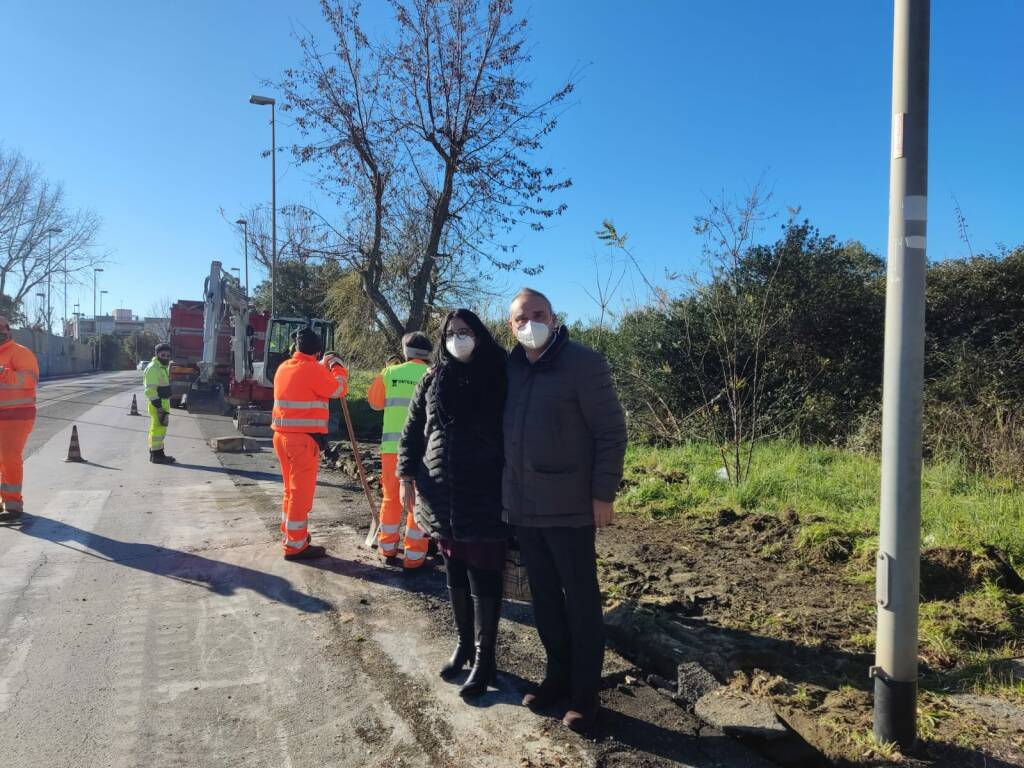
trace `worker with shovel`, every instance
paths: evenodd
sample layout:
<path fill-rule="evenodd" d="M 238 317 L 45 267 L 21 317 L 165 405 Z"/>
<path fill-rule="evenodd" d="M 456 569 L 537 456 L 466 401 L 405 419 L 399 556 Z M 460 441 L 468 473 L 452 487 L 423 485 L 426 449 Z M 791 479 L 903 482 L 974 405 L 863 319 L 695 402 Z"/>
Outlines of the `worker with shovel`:
<path fill-rule="evenodd" d="M 417 385 L 428 369 L 427 361 L 434 349 L 430 339 L 420 331 L 404 335 L 402 340 L 405 362 L 387 367 L 372 383 L 366 399 L 372 409 L 385 411 L 381 447 L 381 486 L 383 497 L 381 508 L 378 547 L 379 554 L 386 559 L 396 556 L 400 535 L 401 517 L 403 510 L 400 498 L 400 483 L 396 472 L 399 441 L 407 419 L 412 396 Z M 407 515 L 404 545 L 404 569 L 411 570 L 420 567 L 425 561 L 429 541 L 416 522 L 411 510 Z"/>
<path fill-rule="evenodd" d="M 278 368 L 274 377 L 274 403 L 272 415 L 273 445 L 281 466 L 284 485 L 281 528 L 283 552 L 286 560 L 309 559 L 325 555 L 324 547 L 311 544 L 307 528 L 308 516 L 313 504 L 319 467 L 320 450 L 328 432 L 329 398 L 343 398 L 347 392 L 347 371 L 334 352 L 328 352 L 318 361 L 322 348 L 321 337 L 310 327 L 305 327 L 296 334 L 296 352 Z"/>

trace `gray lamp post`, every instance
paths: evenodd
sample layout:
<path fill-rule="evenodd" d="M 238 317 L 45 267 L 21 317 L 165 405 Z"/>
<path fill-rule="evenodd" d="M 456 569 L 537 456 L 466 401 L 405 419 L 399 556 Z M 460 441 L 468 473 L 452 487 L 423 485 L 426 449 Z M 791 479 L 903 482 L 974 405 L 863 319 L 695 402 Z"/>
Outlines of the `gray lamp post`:
<path fill-rule="evenodd" d="M 249 296 L 248 287 L 249 289 L 248 259 L 248 245 L 247 220 L 243 218 L 238 218 L 235 223 L 243 227 L 244 256 L 245 270 L 245 293 L 247 297 Z"/>
<path fill-rule="evenodd" d="M 276 153 L 275 98 L 253 95 L 249 98 L 251 104 L 263 106 L 271 105 L 272 152 L 271 156 L 272 162 L 272 252 L 271 275 L 271 316 L 275 316 L 276 286 L 275 282 L 277 261 L 276 232 Z"/>
<path fill-rule="evenodd" d="M 93 304 L 94 334 L 96 330 L 96 324 L 95 322 L 97 313 L 96 308 L 96 302 L 97 296 L 96 292 L 97 288 L 97 277 L 98 273 L 105 271 L 103 268 L 94 268 L 94 289 Z"/>
<path fill-rule="evenodd" d="M 43 366 L 42 375 L 47 375 L 49 371 L 48 356 L 48 346 L 49 336 L 47 333 L 44 337 L 42 353 L 44 363 Z M 40 299 L 40 313 L 44 312 L 47 299 L 47 294 L 38 291 L 35 295 Z"/>
<path fill-rule="evenodd" d="M 59 227 L 49 227 L 46 232 L 48 240 L 48 256 L 47 263 L 48 267 L 47 282 L 47 332 L 52 334 L 52 324 L 51 315 L 52 311 L 51 288 L 52 262 L 52 235 L 62 233 L 63 229 Z M 66 252 L 64 258 L 64 319 L 66 322 L 66 293 L 67 283 L 66 260 Z M 62 338 L 65 334 L 62 331 Z"/>

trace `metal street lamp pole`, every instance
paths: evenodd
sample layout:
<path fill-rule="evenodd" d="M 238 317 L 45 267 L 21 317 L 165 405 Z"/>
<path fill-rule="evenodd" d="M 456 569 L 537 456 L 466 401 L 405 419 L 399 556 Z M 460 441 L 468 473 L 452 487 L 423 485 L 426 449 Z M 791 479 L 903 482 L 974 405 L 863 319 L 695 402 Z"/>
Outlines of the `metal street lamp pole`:
<path fill-rule="evenodd" d="M 271 119 L 272 137 L 272 251 L 271 278 L 271 317 L 275 316 L 276 298 L 276 277 L 277 255 L 276 220 L 276 123 L 275 119 L 276 101 L 270 97 L 252 95 L 249 102 L 256 105 L 271 106 L 272 115 Z"/>
<path fill-rule="evenodd" d="M 63 230 L 59 227 L 51 227 L 46 230 L 48 241 L 47 276 L 47 330 L 48 334 L 52 334 L 52 291 L 51 287 L 52 265 L 52 234 L 60 234 Z M 66 319 L 66 252 L 64 265 L 65 273 L 65 321 Z"/>
<path fill-rule="evenodd" d="M 97 314 L 96 309 L 96 302 L 97 296 L 96 292 L 97 286 L 97 276 L 99 272 L 103 272 L 105 270 L 102 268 L 94 268 L 94 286 L 93 305 L 94 333 L 96 330 L 96 318 Z"/>
<path fill-rule="evenodd" d="M 48 353 L 49 335 L 47 334 L 44 338 L 41 351 L 44 365 L 43 363 L 42 375 L 48 375 L 48 361 L 49 357 Z M 45 310 L 46 295 L 42 292 L 38 292 L 34 295 L 40 299 L 40 314 Z M 35 334 L 33 331 L 33 338 L 35 338 Z"/>
<path fill-rule="evenodd" d="M 874 738 L 881 743 L 896 743 L 906 751 L 916 742 L 916 721 L 922 448 L 922 424 L 925 317 L 930 25 L 930 0 L 895 0 L 888 252 L 883 392 L 880 528 L 876 581 L 877 629 L 875 664 L 871 670 L 874 681 Z"/>
<path fill-rule="evenodd" d="M 248 247 L 247 220 L 243 218 L 239 218 L 235 223 L 240 224 L 243 228 L 244 256 L 245 268 L 245 294 L 248 298 L 249 294 L 248 253 Z"/>

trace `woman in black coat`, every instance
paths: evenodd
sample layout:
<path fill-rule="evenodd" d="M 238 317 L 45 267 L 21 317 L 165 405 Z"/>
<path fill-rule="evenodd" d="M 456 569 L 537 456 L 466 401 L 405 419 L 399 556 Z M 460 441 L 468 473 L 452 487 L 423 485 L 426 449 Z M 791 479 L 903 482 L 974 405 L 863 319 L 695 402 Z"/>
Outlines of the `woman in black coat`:
<path fill-rule="evenodd" d="M 509 528 L 502 520 L 501 488 L 503 461 L 502 420 L 506 387 L 505 369 L 507 354 L 476 315 L 467 309 L 450 312 L 442 326 L 440 343 L 435 346 L 434 366 L 417 385 L 399 446 L 398 467 L 404 509 L 419 501 L 415 514 L 419 526 L 436 540 L 444 561 L 458 636 L 455 652 L 441 671 L 442 678 L 451 679 L 471 660 L 472 670 L 459 692 L 464 698 L 483 694 L 496 677 L 495 649 L 502 594 L 502 575 Z"/>

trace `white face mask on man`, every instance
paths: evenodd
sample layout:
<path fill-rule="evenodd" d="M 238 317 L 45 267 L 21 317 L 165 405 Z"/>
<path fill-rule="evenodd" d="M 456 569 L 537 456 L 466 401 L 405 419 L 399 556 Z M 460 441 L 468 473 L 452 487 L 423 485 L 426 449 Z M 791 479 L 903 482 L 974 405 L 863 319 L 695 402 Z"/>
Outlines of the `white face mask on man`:
<path fill-rule="evenodd" d="M 519 342 L 525 347 L 531 349 L 538 349 L 544 346 L 548 339 L 550 334 L 550 328 L 545 324 L 531 320 L 516 330 L 516 336 Z"/>
<path fill-rule="evenodd" d="M 461 362 L 465 362 L 470 359 L 475 347 L 475 339 L 471 337 L 452 336 L 447 339 L 446 344 L 447 351 L 454 357 Z"/>

